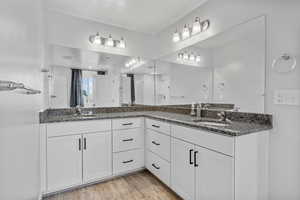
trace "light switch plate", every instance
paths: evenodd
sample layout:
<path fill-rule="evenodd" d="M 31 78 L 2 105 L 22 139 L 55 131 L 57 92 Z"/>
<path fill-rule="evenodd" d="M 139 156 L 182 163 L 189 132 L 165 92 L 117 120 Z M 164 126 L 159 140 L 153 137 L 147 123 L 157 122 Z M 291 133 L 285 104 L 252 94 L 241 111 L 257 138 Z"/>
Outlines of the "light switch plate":
<path fill-rule="evenodd" d="M 274 104 L 281 105 L 290 105 L 299 106 L 300 104 L 300 89 L 284 89 L 280 90 L 275 90 L 273 99 L 274 103 Z"/>

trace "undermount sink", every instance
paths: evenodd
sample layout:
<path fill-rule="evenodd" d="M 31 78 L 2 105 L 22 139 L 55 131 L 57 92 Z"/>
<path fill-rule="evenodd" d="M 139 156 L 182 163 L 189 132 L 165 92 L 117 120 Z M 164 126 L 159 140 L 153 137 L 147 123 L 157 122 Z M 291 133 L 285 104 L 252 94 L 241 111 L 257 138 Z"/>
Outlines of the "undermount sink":
<path fill-rule="evenodd" d="M 196 119 L 192 121 L 199 123 L 197 124 L 199 124 L 211 126 L 220 126 L 225 127 L 229 125 L 229 123 L 216 120 L 210 119 Z"/>

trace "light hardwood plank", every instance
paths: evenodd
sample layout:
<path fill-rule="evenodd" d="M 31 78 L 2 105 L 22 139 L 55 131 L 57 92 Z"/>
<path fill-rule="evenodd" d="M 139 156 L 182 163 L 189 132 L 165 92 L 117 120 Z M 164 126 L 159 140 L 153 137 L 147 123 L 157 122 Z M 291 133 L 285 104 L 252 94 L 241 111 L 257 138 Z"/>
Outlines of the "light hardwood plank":
<path fill-rule="evenodd" d="M 179 197 L 150 173 L 146 171 L 135 173 L 130 175 L 116 178 L 109 181 L 90 186 L 76 190 L 55 195 L 46 198 L 43 200 L 183 200 Z"/>

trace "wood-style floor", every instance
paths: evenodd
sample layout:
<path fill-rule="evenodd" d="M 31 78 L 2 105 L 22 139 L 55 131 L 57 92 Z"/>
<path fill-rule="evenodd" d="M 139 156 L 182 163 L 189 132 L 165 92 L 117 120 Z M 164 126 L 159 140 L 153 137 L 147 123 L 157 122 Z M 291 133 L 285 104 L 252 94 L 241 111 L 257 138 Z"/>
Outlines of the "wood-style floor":
<path fill-rule="evenodd" d="M 105 182 L 83 188 L 76 190 L 59 194 L 46 198 L 44 200 L 183 200 L 173 192 L 147 171 L 144 171 L 136 173 L 130 175 L 121 177 Z"/>

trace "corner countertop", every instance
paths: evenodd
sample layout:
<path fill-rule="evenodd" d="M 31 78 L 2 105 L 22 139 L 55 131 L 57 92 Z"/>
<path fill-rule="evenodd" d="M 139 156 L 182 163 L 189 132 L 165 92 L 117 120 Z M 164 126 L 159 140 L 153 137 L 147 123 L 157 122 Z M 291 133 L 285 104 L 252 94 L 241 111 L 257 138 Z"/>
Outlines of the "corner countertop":
<path fill-rule="evenodd" d="M 155 111 L 143 111 L 141 112 L 124 112 L 102 113 L 98 113 L 92 116 L 87 116 L 89 117 L 84 116 L 64 115 L 49 116 L 41 121 L 41 123 L 52 123 L 65 122 L 76 121 L 91 120 L 112 119 L 121 118 L 142 117 L 146 117 L 163 121 L 171 123 L 176 124 L 207 131 L 214 133 L 232 137 L 245 135 L 247 134 L 264 131 L 272 129 L 272 124 L 257 123 L 253 122 L 248 122 L 234 121 L 227 126 L 224 127 L 222 126 L 206 125 L 202 123 L 193 122 L 197 118 L 187 115 L 167 112 Z"/>

